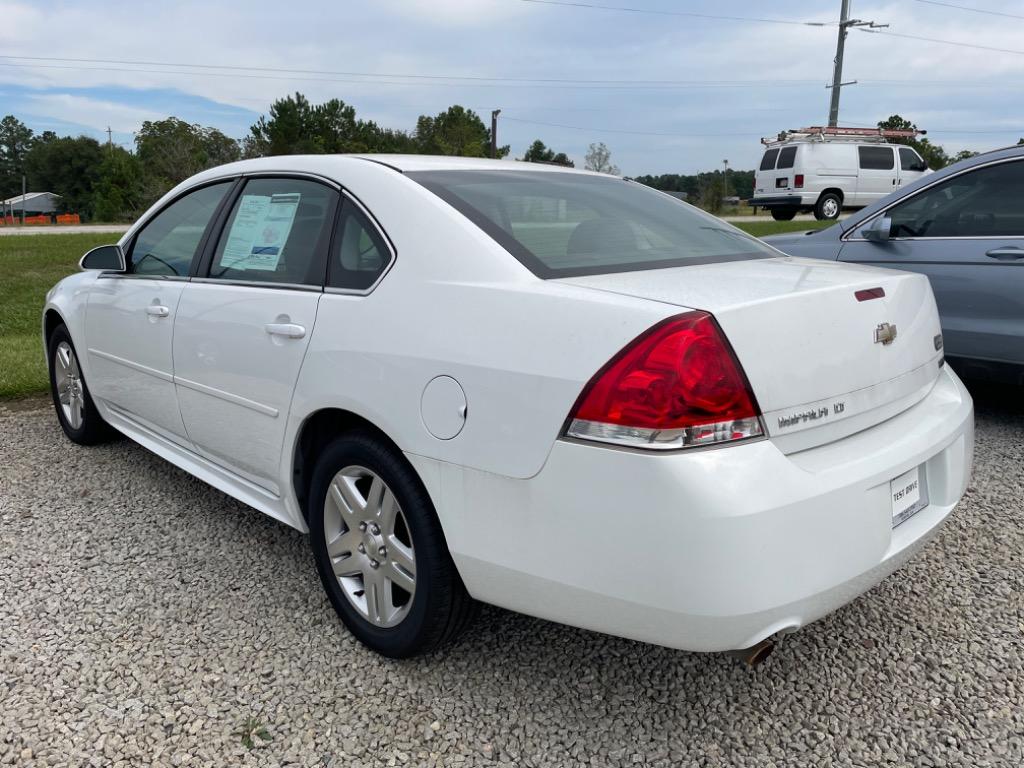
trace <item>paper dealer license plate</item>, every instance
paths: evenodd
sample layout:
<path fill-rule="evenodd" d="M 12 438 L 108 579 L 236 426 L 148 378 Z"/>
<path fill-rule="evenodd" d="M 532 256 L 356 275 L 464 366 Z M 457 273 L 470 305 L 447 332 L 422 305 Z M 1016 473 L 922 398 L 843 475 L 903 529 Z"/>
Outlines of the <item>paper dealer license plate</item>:
<path fill-rule="evenodd" d="M 892 526 L 896 527 L 922 509 L 927 506 L 928 502 L 923 466 L 918 466 L 890 481 L 890 492 L 892 508 Z"/>

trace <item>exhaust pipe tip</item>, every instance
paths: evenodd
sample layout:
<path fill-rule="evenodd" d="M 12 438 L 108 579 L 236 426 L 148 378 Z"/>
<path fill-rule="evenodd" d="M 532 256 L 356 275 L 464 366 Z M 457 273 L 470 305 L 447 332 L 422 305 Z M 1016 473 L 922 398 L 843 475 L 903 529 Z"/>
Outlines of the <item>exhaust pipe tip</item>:
<path fill-rule="evenodd" d="M 775 642 L 773 638 L 769 637 L 762 640 L 749 648 L 730 651 L 728 654 L 740 660 L 747 668 L 752 669 L 760 665 L 773 651 L 775 647 Z"/>

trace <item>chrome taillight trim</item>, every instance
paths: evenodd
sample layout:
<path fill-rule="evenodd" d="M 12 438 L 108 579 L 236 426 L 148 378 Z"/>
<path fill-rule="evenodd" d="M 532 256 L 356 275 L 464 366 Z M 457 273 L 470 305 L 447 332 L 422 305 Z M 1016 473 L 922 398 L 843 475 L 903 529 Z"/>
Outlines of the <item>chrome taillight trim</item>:
<path fill-rule="evenodd" d="M 726 421 L 676 429 L 665 430 L 631 427 L 623 425 L 577 419 L 571 420 L 565 433 L 567 437 L 588 441 L 649 450 L 666 451 L 726 444 L 730 442 L 765 436 L 765 432 L 760 417 L 753 417 L 743 419 Z"/>

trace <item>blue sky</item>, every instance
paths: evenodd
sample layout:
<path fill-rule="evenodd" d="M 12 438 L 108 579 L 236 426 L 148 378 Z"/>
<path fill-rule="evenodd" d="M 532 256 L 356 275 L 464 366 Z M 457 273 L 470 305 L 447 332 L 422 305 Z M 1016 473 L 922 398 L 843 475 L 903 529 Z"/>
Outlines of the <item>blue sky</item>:
<path fill-rule="evenodd" d="M 104 137 L 109 124 L 115 141 L 129 146 L 141 121 L 169 115 L 215 127 L 239 138 L 276 97 L 299 90 L 316 102 L 337 96 L 356 107 L 358 115 L 390 127 L 412 129 L 419 114 L 434 114 L 457 102 L 487 117 L 493 108 L 503 109 L 498 138 L 519 156 L 535 137 L 581 162 L 589 142 L 605 141 L 624 174 L 689 172 L 719 167 L 751 168 L 760 153 L 759 136 L 825 121 L 840 0 L 720 3 L 700 0 L 596 0 L 591 4 L 629 7 L 651 13 L 562 6 L 519 0 L 339 0 L 288 5 L 277 2 L 52 2 L 0 1 L 0 114 L 14 113 L 35 129 Z M 853 17 L 891 24 L 887 32 L 1003 48 L 1010 53 L 850 31 L 844 79 L 861 81 L 842 92 L 841 124 L 869 125 L 897 111 L 930 131 L 930 138 L 951 150 L 982 149 L 1013 143 L 1024 134 L 1024 108 L 1019 97 L 1024 74 L 1024 10 L 1018 0 L 947 0 L 952 4 L 1008 14 L 1004 16 L 972 12 L 925 0 L 853 0 Z M 679 12 L 834 23 L 826 27 L 680 16 Z"/>

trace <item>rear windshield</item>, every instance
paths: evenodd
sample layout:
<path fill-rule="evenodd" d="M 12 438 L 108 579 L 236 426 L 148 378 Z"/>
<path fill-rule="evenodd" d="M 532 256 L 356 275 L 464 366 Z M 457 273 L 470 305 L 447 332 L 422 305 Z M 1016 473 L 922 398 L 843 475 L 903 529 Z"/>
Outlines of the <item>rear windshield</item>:
<path fill-rule="evenodd" d="M 777 169 L 793 168 L 797 149 L 796 145 L 781 149 L 779 154 L 777 166 Z"/>
<path fill-rule="evenodd" d="M 468 217 L 541 279 L 643 270 L 777 256 L 776 252 L 754 238 L 705 213 L 643 185 L 616 178 L 563 172 L 510 171 L 431 171 L 406 174 Z"/>
<path fill-rule="evenodd" d="M 758 170 L 766 171 L 764 170 L 771 170 L 775 168 L 776 159 L 779 154 L 779 149 L 769 149 L 764 153 Z"/>

